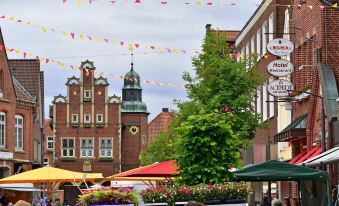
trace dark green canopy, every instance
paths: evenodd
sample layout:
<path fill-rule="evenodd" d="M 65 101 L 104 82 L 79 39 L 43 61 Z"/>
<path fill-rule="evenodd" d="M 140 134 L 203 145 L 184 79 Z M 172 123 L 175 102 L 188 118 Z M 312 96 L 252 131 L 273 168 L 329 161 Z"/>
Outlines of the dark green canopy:
<path fill-rule="evenodd" d="M 327 173 L 322 171 L 308 168 L 301 166 L 294 165 L 279 161 L 275 160 L 272 160 L 259 164 L 247 167 L 243 169 L 239 170 L 233 172 L 237 180 L 242 181 L 291 181 L 306 180 L 327 179 Z"/>

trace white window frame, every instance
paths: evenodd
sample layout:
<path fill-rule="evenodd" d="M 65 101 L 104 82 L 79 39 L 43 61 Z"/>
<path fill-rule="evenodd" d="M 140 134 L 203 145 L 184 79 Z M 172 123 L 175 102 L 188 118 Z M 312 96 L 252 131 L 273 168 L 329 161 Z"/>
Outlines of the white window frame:
<path fill-rule="evenodd" d="M 257 61 L 259 61 L 261 56 L 260 48 L 261 44 L 261 39 L 260 41 L 261 37 L 261 29 L 259 28 L 257 32 L 256 39 L 256 49 Z"/>
<path fill-rule="evenodd" d="M 49 164 L 49 158 L 48 157 L 44 157 L 44 166 L 50 165 Z M 46 160 L 48 161 L 45 161 Z"/>
<path fill-rule="evenodd" d="M 78 123 L 79 120 L 78 115 L 79 114 L 72 114 L 72 117 L 71 122 L 74 123 Z M 76 117 L 76 121 L 74 121 L 74 117 Z"/>
<path fill-rule="evenodd" d="M 274 17 L 273 13 L 272 13 L 269 18 L 268 28 L 269 36 L 269 41 L 273 40 L 274 36 L 273 34 L 274 32 Z"/>
<path fill-rule="evenodd" d="M 99 156 L 102 157 L 112 157 L 113 159 L 113 138 L 99 138 Z M 111 142 L 111 147 L 102 147 L 101 141 L 105 141 L 106 140 L 110 140 Z M 108 153 L 109 151 L 111 155 L 108 155 Z M 104 155 L 101 154 L 105 153 L 104 154 Z"/>
<path fill-rule="evenodd" d="M 273 116 L 275 115 L 274 108 L 274 96 L 273 96 L 269 94 L 268 93 L 269 97 L 269 102 L 270 100 L 269 105 L 269 111 L 270 115 L 269 113 L 269 118 L 275 117 Z M 274 81 L 274 77 L 270 77 L 269 79 L 269 83 L 273 81 Z"/>
<path fill-rule="evenodd" d="M 251 50 L 250 54 L 251 54 L 250 58 L 251 66 L 250 67 L 254 66 L 252 65 L 254 61 L 253 62 L 255 55 L 256 50 L 255 47 L 255 34 L 251 39 L 251 47 L 250 45 Z"/>
<path fill-rule="evenodd" d="M 239 54 L 238 56 L 239 60 L 242 61 L 245 59 L 245 48 L 244 46 L 241 50 L 240 56 Z"/>
<path fill-rule="evenodd" d="M 91 90 L 84 90 L 84 98 L 91 98 Z M 88 95 L 87 96 L 87 94 L 88 94 Z"/>
<path fill-rule="evenodd" d="M 267 103 L 268 105 L 267 99 L 268 101 L 267 97 L 268 93 L 267 95 L 267 86 L 266 81 L 263 85 L 262 90 L 262 104 L 263 106 L 262 111 L 263 109 L 262 114 L 263 121 L 266 121 L 268 118 L 268 110 Z"/>
<path fill-rule="evenodd" d="M 54 136 L 47 136 L 46 139 L 46 146 L 47 150 L 52 151 L 54 150 L 55 146 L 54 140 Z M 52 148 L 49 147 L 49 143 L 52 143 Z"/>
<path fill-rule="evenodd" d="M 84 114 L 84 123 L 91 123 L 91 115 L 89 114 Z M 88 117 L 88 121 L 87 122 L 86 117 Z"/>
<path fill-rule="evenodd" d="M 0 111 L 0 146 L 1 148 L 5 148 L 6 144 L 6 113 L 1 111 Z M 2 119 L 3 117 L 3 120 L 1 120 Z"/>
<path fill-rule="evenodd" d="M 87 137 L 85 138 L 80 138 L 80 156 L 83 158 L 94 157 L 94 138 L 91 138 Z M 83 141 L 89 141 L 87 140 L 91 140 L 92 147 L 83 147 Z M 83 155 L 83 150 L 86 153 L 84 154 Z M 85 143 L 85 144 L 89 144 L 87 143 L 89 142 Z"/>
<path fill-rule="evenodd" d="M 103 114 L 96 114 L 96 123 L 103 123 Z M 99 121 L 99 115 L 101 117 L 101 121 Z"/>
<path fill-rule="evenodd" d="M 261 53 L 262 51 L 262 56 L 264 56 L 267 52 L 267 33 L 266 35 L 267 29 L 266 31 L 267 26 L 267 22 L 265 21 L 262 27 L 262 49 Z"/>
<path fill-rule="evenodd" d="M 22 115 L 15 115 L 15 151 L 23 151 L 24 143 L 24 119 Z M 21 119 L 21 125 L 19 122 Z M 20 132 L 21 130 L 21 134 Z"/>
<path fill-rule="evenodd" d="M 247 42 L 246 47 L 245 59 L 246 67 L 246 71 L 250 70 L 249 69 L 249 61 L 250 53 L 249 55 L 250 51 L 250 48 L 249 50 L 250 45 L 249 44 L 251 43 Z"/>
<path fill-rule="evenodd" d="M 66 138 L 61 138 L 61 157 L 71 157 L 75 157 L 75 138 L 70 138 L 64 137 Z M 63 141 L 66 140 L 67 140 L 67 147 L 64 147 L 63 145 Z M 69 144 L 69 140 L 72 140 L 73 142 L 73 147 L 70 147 Z M 64 155 L 63 151 L 65 150 L 67 151 L 67 155 Z M 72 156 L 70 155 L 70 151 L 73 151 L 73 155 Z"/>
<path fill-rule="evenodd" d="M 261 89 L 262 89 L 260 85 L 257 89 L 257 93 L 256 106 L 256 113 L 259 114 L 260 118 L 260 123 L 261 121 L 261 112 L 262 114 L 261 107 L 262 106 L 261 103 L 262 98 L 261 95 Z"/>

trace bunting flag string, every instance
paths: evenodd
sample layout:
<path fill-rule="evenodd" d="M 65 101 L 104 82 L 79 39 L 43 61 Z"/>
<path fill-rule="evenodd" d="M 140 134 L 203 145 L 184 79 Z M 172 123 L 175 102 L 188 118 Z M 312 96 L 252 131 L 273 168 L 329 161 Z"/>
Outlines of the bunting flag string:
<path fill-rule="evenodd" d="M 149 44 L 142 45 L 137 42 L 128 42 L 121 40 L 111 39 L 107 38 L 103 38 L 90 35 L 73 32 L 68 32 L 63 30 L 59 31 L 56 29 L 43 25 L 34 24 L 30 21 L 28 21 L 16 18 L 13 16 L 0 15 L 0 20 L 6 20 L 12 23 L 18 23 L 26 25 L 33 26 L 39 30 L 44 33 L 51 32 L 59 34 L 66 38 L 73 40 L 88 41 L 98 43 L 103 43 L 107 45 L 113 45 L 127 48 L 130 52 L 134 49 L 139 49 L 144 48 L 145 51 L 154 51 L 162 53 L 175 54 L 189 54 L 196 55 L 200 53 L 200 50 L 185 49 L 177 48 L 170 48 L 160 47 L 155 45 Z"/>
<path fill-rule="evenodd" d="M 135 5 L 144 4 L 148 4 L 169 5 L 174 5 L 172 6 L 181 5 L 191 5 L 200 6 L 215 7 L 224 8 L 240 6 L 239 1 L 234 1 L 227 3 L 219 3 L 211 1 L 191 1 L 193 2 L 185 1 L 181 1 L 183 0 L 177 1 L 151 0 L 145 1 L 147 0 L 86 0 L 88 1 L 82 0 L 76 0 L 78 6 L 79 5 L 80 6 L 87 2 L 87 3 L 91 5 L 95 2 L 105 2 L 111 4 L 109 5 L 126 4 L 137 4 Z M 288 7 L 293 6 L 290 4 L 274 4 L 264 3 L 263 6 Z M 335 3 L 331 6 L 327 6 L 329 7 L 333 8 L 337 8 L 339 3 Z M 72 0 L 62 0 L 63 4 L 67 3 L 72 2 Z M 313 9 L 313 5 L 310 5 L 306 4 L 306 8 Z M 320 5 L 319 8 L 323 10 L 326 6 L 324 5 Z M 254 6 L 258 7 L 262 4 L 258 3 L 256 4 L 251 4 Z M 302 4 L 296 4 L 299 9 L 302 7 Z M 249 5 L 246 2 L 245 5 Z"/>
<path fill-rule="evenodd" d="M 84 68 L 81 68 L 75 65 L 62 62 L 55 59 L 46 57 L 38 56 L 28 52 L 10 47 L 5 47 L 3 46 L 5 45 L 0 45 L 0 52 L 4 51 L 4 48 L 8 52 L 12 53 L 13 52 L 18 55 L 22 54 L 23 55 L 23 59 L 35 59 L 41 63 L 45 64 L 49 64 L 58 65 L 61 69 L 65 69 L 68 68 L 73 70 L 74 71 L 82 70 Z M 166 82 L 155 80 L 148 80 L 143 79 L 142 78 L 139 83 L 141 83 L 145 85 L 154 85 L 160 87 L 175 87 L 179 88 L 184 89 L 186 88 L 184 84 L 175 83 L 171 82 Z M 113 79 L 126 80 L 136 82 L 138 82 L 139 80 L 135 78 L 128 78 L 123 75 L 119 75 L 110 73 L 103 72 L 97 69 L 96 69 L 94 73 L 97 76 L 109 77 Z M 87 70 L 84 71 L 88 72 Z"/>

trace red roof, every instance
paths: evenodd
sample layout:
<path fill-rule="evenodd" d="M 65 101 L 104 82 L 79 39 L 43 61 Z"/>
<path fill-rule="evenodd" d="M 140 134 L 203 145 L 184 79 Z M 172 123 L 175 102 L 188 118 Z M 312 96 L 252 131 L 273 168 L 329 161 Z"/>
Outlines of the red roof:
<path fill-rule="evenodd" d="M 141 167 L 124 172 L 120 173 L 116 175 L 113 175 L 113 177 L 169 177 L 176 176 L 177 174 L 178 167 L 175 163 L 175 160 L 170 160 L 168 161 L 163 162 L 159 163 L 156 163 L 149 165 Z"/>

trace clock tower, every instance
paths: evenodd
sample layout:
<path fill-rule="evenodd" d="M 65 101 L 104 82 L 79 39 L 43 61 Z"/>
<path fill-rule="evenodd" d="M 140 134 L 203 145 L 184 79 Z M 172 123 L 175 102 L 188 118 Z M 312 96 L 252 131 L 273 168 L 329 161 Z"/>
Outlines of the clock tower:
<path fill-rule="evenodd" d="M 124 86 L 122 90 L 122 103 L 121 107 L 122 129 L 121 151 L 122 161 L 122 172 L 131 169 L 136 168 L 140 166 L 140 155 L 141 151 L 147 147 L 148 123 L 148 115 L 146 103 L 142 102 L 142 89 L 140 85 L 140 77 L 138 73 L 134 71 L 133 64 L 132 62 L 131 66 L 131 70 L 125 75 L 124 82 Z"/>

